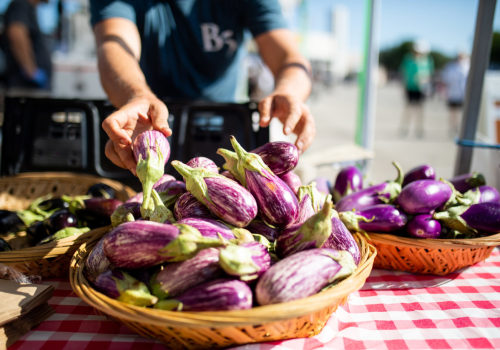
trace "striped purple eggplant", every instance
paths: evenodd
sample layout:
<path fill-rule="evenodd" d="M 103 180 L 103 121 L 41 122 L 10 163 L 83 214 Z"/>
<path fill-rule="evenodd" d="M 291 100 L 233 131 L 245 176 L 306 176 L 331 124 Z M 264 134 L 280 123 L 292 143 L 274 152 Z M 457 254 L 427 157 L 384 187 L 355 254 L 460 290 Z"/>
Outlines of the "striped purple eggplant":
<path fill-rule="evenodd" d="M 303 250 L 323 247 L 325 242 L 327 241 L 332 231 L 331 212 L 334 204 L 330 201 L 327 201 L 323 207 L 322 210 L 308 218 L 304 223 L 294 225 L 282 231 L 276 241 L 275 249 L 278 256 L 282 258 Z"/>
<path fill-rule="evenodd" d="M 405 213 L 412 214 L 425 214 L 430 213 L 436 209 L 448 203 L 452 203 L 456 198 L 454 189 L 450 184 L 444 181 L 427 179 L 413 181 L 403 188 L 396 201 L 397 203 Z"/>
<path fill-rule="evenodd" d="M 471 206 L 454 206 L 445 211 L 434 213 L 433 218 L 439 221 L 448 227 L 463 233 L 488 234 L 500 233 L 500 202 L 486 202 L 469 205 Z"/>
<path fill-rule="evenodd" d="M 407 222 L 406 230 L 410 236 L 418 238 L 439 238 L 441 234 L 441 225 L 439 221 L 434 219 L 431 214 L 420 214 L 416 215 Z"/>
<path fill-rule="evenodd" d="M 134 221 L 141 218 L 141 214 L 140 209 L 141 204 L 137 202 L 125 202 L 116 208 L 116 210 L 112 213 L 110 218 L 111 220 L 111 226 L 115 227 L 122 223 L 127 222 Z"/>
<path fill-rule="evenodd" d="M 259 208 L 260 216 L 268 223 L 274 226 L 281 227 L 286 227 L 292 224 L 296 219 L 298 215 L 298 201 L 295 194 L 278 176 L 273 173 L 257 154 L 245 151 L 236 140 L 234 136 L 231 136 L 230 141 L 237 155 L 237 167 L 244 175 L 244 185 L 255 198 Z"/>
<path fill-rule="evenodd" d="M 132 148 L 137 164 L 136 169 L 137 175 L 142 185 L 143 199 L 141 207 L 141 214 L 143 218 L 159 222 L 163 222 L 167 217 L 171 217 L 163 203 L 159 198 L 158 194 L 153 190 L 153 186 L 164 174 L 165 165 L 170 155 L 170 146 L 166 137 L 160 132 L 156 130 L 148 130 L 137 135 L 132 144 Z"/>
<path fill-rule="evenodd" d="M 103 247 L 103 239 L 100 239 L 87 257 L 85 261 L 84 270 L 84 274 L 87 280 L 93 283 L 98 276 L 110 268 L 110 263 L 104 252 Z"/>
<path fill-rule="evenodd" d="M 401 185 L 403 178 L 403 173 L 398 163 L 394 162 L 392 163 L 396 168 L 398 173 L 397 178 L 393 181 L 388 181 L 375 185 L 364 188 L 360 190 L 344 196 L 336 203 L 335 208 L 338 212 L 354 210 L 352 209 L 359 210 L 377 204 L 392 203 L 401 191 Z"/>
<path fill-rule="evenodd" d="M 250 192 L 238 183 L 222 175 L 213 173 L 201 168 L 192 168 L 179 161 L 172 161 L 172 165 L 186 180 L 186 186 L 188 191 L 208 208 L 213 214 L 229 224 L 239 227 L 245 227 L 256 217 L 258 208 L 256 200 Z"/>
<path fill-rule="evenodd" d="M 164 264 L 161 268 L 151 279 L 150 285 L 154 295 L 158 296 L 161 299 L 174 297 L 199 284 L 218 278 L 223 274 L 223 270 L 219 267 L 219 250 L 215 247 L 202 250 L 192 258 L 181 262 Z"/>
<path fill-rule="evenodd" d="M 267 224 L 262 220 L 258 218 L 256 218 L 247 226 L 245 228 L 254 234 L 258 234 L 263 236 L 271 242 L 275 241 L 279 234 L 279 230 L 275 227 L 271 226 Z"/>
<path fill-rule="evenodd" d="M 339 216 L 342 221 L 350 231 L 361 232 L 394 232 L 403 228 L 406 224 L 408 220 L 407 216 L 393 205 L 389 204 L 378 204 L 361 210 L 345 212 L 340 212 Z"/>
<path fill-rule="evenodd" d="M 154 307 L 160 309 L 176 311 L 214 311 L 237 310 L 249 309 L 252 307 L 253 299 L 251 288 L 245 282 L 233 279 L 222 278 L 204 283 L 196 286 L 179 295 L 174 299 L 168 299 L 159 301 Z"/>
<path fill-rule="evenodd" d="M 258 280 L 255 291 L 257 301 L 259 305 L 264 305 L 280 303 L 307 297 L 317 293 L 323 288 L 336 281 L 350 275 L 355 271 L 356 267 L 351 255 L 347 252 L 324 248 L 317 248 L 303 251 L 291 255 L 271 266 Z"/>
<path fill-rule="evenodd" d="M 425 164 L 424 164 L 413 168 L 406 172 L 403 179 L 402 187 L 404 187 L 411 182 L 412 182 L 417 180 L 428 179 L 434 180 L 436 176 L 434 168 L 432 166 Z"/>
<path fill-rule="evenodd" d="M 299 153 L 297 147 L 292 143 L 284 141 L 271 141 L 273 142 L 268 142 L 261 146 L 249 152 L 258 154 L 275 175 L 280 176 L 294 169 L 298 163 L 299 157 Z"/>
<path fill-rule="evenodd" d="M 280 179 L 284 181 L 290 188 L 294 193 L 297 193 L 299 188 L 302 184 L 300 177 L 294 172 L 290 171 L 278 176 L 280 177 Z"/>
<path fill-rule="evenodd" d="M 119 269 L 114 269 L 112 270 L 108 270 L 100 274 L 95 280 L 93 284 L 98 290 L 110 297 L 126 303 L 138 306 L 149 306 L 154 304 L 157 302 L 158 298 L 152 295 L 149 291 L 147 286 L 133 277 L 129 274 Z"/>
<path fill-rule="evenodd" d="M 361 172 L 358 167 L 353 165 L 345 167 L 340 170 L 335 179 L 334 185 L 332 191 L 333 199 L 335 203 L 339 202 L 341 198 L 342 198 L 354 192 L 360 191 L 363 187 L 363 177 Z"/>
<path fill-rule="evenodd" d="M 213 160 L 210 159 L 206 157 L 199 156 L 197 157 L 192 158 L 185 164 L 193 168 L 203 168 L 207 170 L 211 171 L 215 173 L 219 173 L 219 169 Z"/>
<path fill-rule="evenodd" d="M 328 195 L 325 194 L 317 190 L 315 181 L 314 181 L 306 185 L 300 186 L 297 192 L 297 195 L 299 203 L 299 210 L 297 218 L 294 224 L 299 224 L 304 222 L 310 217 L 316 213 L 320 211 Z"/>
<path fill-rule="evenodd" d="M 199 250 L 211 247 L 223 246 L 223 241 L 213 238 L 203 237 L 198 230 L 190 226 L 182 224 L 166 224 L 143 220 L 131 222 L 126 222 L 118 226 L 111 231 L 104 237 L 103 248 L 107 257 L 114 266 L 124 268 L 139 268 L 157 265 L 166 262 L 183 261 L 195 255 Z"/>
<path fill-rule="evenodd" d="M 474 204 L 488 202 L 500 202 L 500 194 L 498 190 L 494 187 L 486 185 L 475 187 L 475 188 L 471 189 L 464 193 L 464 197 L 470 201 L 470 204 Z"/>
<path fill-rule="evenodd" d="M 255 280 L 271 267 L 271 257 L 266 246 L 258 242 L 254 241 L 255 242 L 249 242 L 238 245 L 231 244 L 219 249 L 219 263 L 222 268 L 228 275 L 236 277 L 244 281 L 249 282 Z"/>
<path fill-rule="evenodd" d="M 473 188 L 481 186 L 486 185 L 486 181 L 483 174 L 476 172 L 466 173 L 454 176 L 453 178 L 449 179 L 449 181 L 454 187 L 458 192 L 464 193 Z"/>
<path fill-rule="evenodd" d="M 247 230 L 243 228 L 233 227 L 227 224 L 217 220 L 208 218 L 192 218 L 185 218 L 178 221 L 178 223 L 183 224 L 189 225 L 195 228 L 205 237 L 218 238 L 222 238 L 228 240 L 238 240 L 242 239 L 244 241 L 253 240 L 251 233 Z"/>
<path fill-rule="evenodd" d="M 161 184 L 154 188 L 160 197 L 162 201 L 167 207 L 171 207 L 181 195 L 187 191 L 185 183 L 182 181 L 175 180 L 173 181 L 167 181 Z"/>
<path fill-rule="evenodd" d="M 215 218 L 208 208 L 197 199 L 189 192 L 185 192 L 179 197 L 175 203 L 174 208 L 174 213 L 177 220 L 181 220 L 185 218 L 195 217 L 200 218 Z"/>
<path fill-rule="evenodd" d="M 331 216 L 332 230 L 328 240 L 324 243 L 323 247 L 328 248 L 335 249 L 341 251 L 346 251 L 350 253 L 353 258 L 356 265 L 360 263 L 361 257 L 361 253 L 359 247 L 351 233 L 346 226 L 342 221 L 339 216 L 340 213 L 335 210 L 331 210 Z"/>

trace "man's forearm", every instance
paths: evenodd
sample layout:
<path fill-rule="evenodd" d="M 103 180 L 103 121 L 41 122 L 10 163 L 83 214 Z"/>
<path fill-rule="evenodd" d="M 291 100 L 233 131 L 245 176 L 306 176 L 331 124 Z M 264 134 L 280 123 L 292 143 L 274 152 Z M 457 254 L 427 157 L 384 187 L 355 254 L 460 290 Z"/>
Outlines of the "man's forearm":
<path fill-rule="evenodd" d="M 294 95 L 302 101 L 306 101 L 310 94 L 312 85 L 311 82 L 310 69 L 306 62 L 294 61 L 293 62 L 285 63 L 280 71 L 277 75 L 275 85 L 274 92 L 289 94 Z"/>
<path fill-rule="evenodd" d="M 98 60 L 98 67 L 102 86 L 106 92 L 111 103 L 116 107 L 122 106 L 135 97 L 153 95 L 147 84 L 144 76 L 136 58 L 134 57 L 118 42 L 111 40 L 101 44 L 97 52 Z"/>
<path fill-rule="evenodd" d="M 13 55 L 16 60 L 23 71 L 28 77 L 32 77 L 34 75 L 37 68 L 31 41 L 27 30 L 24 26 L 20 24 L 14 23 L 7 28 L 7 34 L 9 41 L 9 45 Z"/>

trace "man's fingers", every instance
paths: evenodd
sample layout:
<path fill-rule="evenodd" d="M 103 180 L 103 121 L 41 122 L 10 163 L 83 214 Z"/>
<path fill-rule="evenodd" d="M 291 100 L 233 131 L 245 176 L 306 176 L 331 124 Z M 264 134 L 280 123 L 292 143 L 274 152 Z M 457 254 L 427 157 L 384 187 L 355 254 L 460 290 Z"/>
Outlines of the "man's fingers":
<path fill-rule="evenodd" d="M 118 145 L 114 143 L 109 139 L 105 147 L 105 154 L 114 164 L 118 166 L 130 170 L 135 176 L 136 172 L 136 163 L 130 146 L 124 146 Z"/>
<path fill-rule="evenodd" d="M 269 125 L 271 118 L 271 110 L 273 98 L 271 97 L 267 97 L 265 98 L 259 102 L 258 108 L 260 115 L 260 123 L 259 123 L 261 127 L 266 127 Z"/>
<path fill-rule="evenodd" d="M 168 124 L 168 117 L 169 113 L 167 108 L 160 100 L 156 103 L 151 103 L 148 111 L 148 115 L 151 121 L 153 128 L 162 132 L 165 136 L 169 136 L 173 133 Z"/>
<path fill-rule="evenodd" d="M 131 138 L 124 129 L 124 127 L 127 121 L 125 116 L 124 118 L 123 113 L 124 112 L 118 111 L 113 113 L 105 119 L 102 123 L 102 127 L 108 136 L 114 143 L 118 144 L 127 145 L 131 144 Z"/>
<path fill-rule="evenodd" d="M 283 118 L 283 131 L 285 135 L 289 135 L 295 129 L 297 124 L 301 118 L 302 114 L 301 104 L 297 102 L 292 101 L 288 101 L 289 107 L 284 109 L 289 109 L 288 111 L 282 110 L 284 111 L 277 111 L 278 117 Z M 286 116 L 281 117 L 284 113 Z"/>
<path fill-rule="evenodd" d="M 298 122 L 294 131 L 297 135 L 297 139 L 295 143 L 300 153 L 302 153 L 309 148 L 313 141 L 316 133 L 315 121 L 314 120 L 308 109 L 304 109 L 302 117 L 299 122 Z"/>

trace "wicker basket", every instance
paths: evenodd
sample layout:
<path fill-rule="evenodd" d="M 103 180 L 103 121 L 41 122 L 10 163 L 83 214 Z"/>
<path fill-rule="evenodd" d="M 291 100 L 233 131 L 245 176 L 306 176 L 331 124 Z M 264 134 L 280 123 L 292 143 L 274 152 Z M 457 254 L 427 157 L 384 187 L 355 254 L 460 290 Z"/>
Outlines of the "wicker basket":
<path fill-rule="evenodd" d="M 225 347 L 233 345 L 313 336 L 320 332 L 332 314 L 340 304 L 345 303 L 349 294 L 361 288 L 371 271 L 376 251 L 360 234 L 354 234 L 361 249 L 362 258 L 357 270 L 348 278 L 331 288 L 307 298 L 279 304 L 255 307 L 248 310 L 208 312 L 173 312 L 133 306 L 107 297 L 93 289 L 83 275 L 84 261 L 96 241 L 85 243 L 74 254 L 70 268 L 70 283 L 75 293 L 100 313 L 107 315 L 119 321 L 142 336 L 158 339 L 173 349 L 205 349 Z"/>
<path fill-rule="evenodd" d="M 402 237 L 390 234 L 369 233 L 369 242 L 375 246 L 377 250 L 377 255 L 374 263 L 374 267 L 423 274 L 445 275 L 464 267 L 470 266 L 488 258 L 495 246 L 500 245 L 500 233 L 493 235 L 478 238 L 468 239 L 429 239 Z"/>
<path fill-rule="evenodd" d="M 18 210 L 27 208 L 32 201 L 39 197 L 50 194 L 54 196 L 67 195 L 84 195 L 91 185 L 97 183 L 103 183 L 107 184 L 116 190 L 116 197 L 121 200 L 125 200 L 135 194 L 133 190 L 119 182 L 91 175 L 85 174 L 54 172 L 45 172 L 41 173 L 23 173 L 15 176 L 0 178 L 0 209 Z M 0 263 L 8 266 L 13 269 L 1 269 L 0 278 L 15 278 L 19 273 L 42 278 L 66 277 L 68 273 L 69 262 L 74 252 L 81 244 L 95 235 L 97 230 L 92 230 L 84 234 L 67 238 L 37 246 L 13 250 L 6 252 L 0 252 Z"/>

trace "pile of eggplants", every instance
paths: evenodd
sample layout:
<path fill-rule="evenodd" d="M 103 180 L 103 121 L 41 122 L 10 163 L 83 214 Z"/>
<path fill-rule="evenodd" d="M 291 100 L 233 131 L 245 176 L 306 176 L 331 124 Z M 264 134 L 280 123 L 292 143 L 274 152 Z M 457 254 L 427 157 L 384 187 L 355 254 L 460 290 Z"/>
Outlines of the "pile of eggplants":
<path fill-rule="evenodd" d="M 398 172 L 398 179 L 360 188 L 361 179 L 358 168 L 348 167 L 341 170 L 336 178 L 333 194 L 336 199 L 336 207 L 343 222 L 352 231 L 390 233 L 418 238 L 471 238 L 500 233 L 500 193 L 495 187 L 487 185 L 484 176 L 477 172 L 464 173 L 446 180 L 437 177 L 434 168 L 427 164 L 417 166 L 404 173 L 395 162 Z"/>
<path fill-rule="evenodd" d="M 218 168 L 215 162 L 205 157 L 195 157 L 184 163 L 175 159 L 171 163 L 177 174 L 159 174 L 158 147 L 151 149 L 152 145 L 164 145 L 167 139 L 160 133 L 136 139 L 133 146 L 143 162 L 156 164 L 153 177 L 143 172 L 140 177 L 160 179 L 162 186 L 148 182 L 142 189 L 152 192 L 147 196 L 138 195 L 119 206 L 111 216 L 113 228 L 98 242 L 85 261 L 84 274 L 96 289 L 110 297 L 134 305 L 174 311 L 238 310 L 308 297 L 346 278 L 354 272 L 361 258 L 359 248 L 351 233 L 339 219 L 330 195 L 319 191 L 314 184 L 303 185 L 293 171 L 298 162 L 299 152 L 293 144 L 286 142 L 269 142 L 249 152 L 231 136 L 232 150 L 220 149 L 216 152 L 226 160 L 222 170 Z M 169 218 L 159 221 L 157 216 L 144 217 L 155 212 L 157 205 L 163 206 Z M 148 210 L 143 210 L 144 198 L 150 201 Z M 150 198 L 160 198 L 162 203 L 155 201 Z M 154 163 L 148 157 L 156 158 Z"/>
<path fill-rule="evenodd" d="M 90 186 L 86 193 L 76 196 L 43 196 L 32 201 L 27 209 L 21 210 L 0 210 L 0 237 L 4 243 L 0 247 L 0 251 L 10 250 L 7 240 L 11 240 L 25 232 L 27 233 L 25 241 L 27 246 L 31 246 L 45 243 L 85 232 L 95 228 L 111 225 L 110 216 L 122 202 L 116 198 L 116 190 L 105 183 L 97 183 Z"/>

